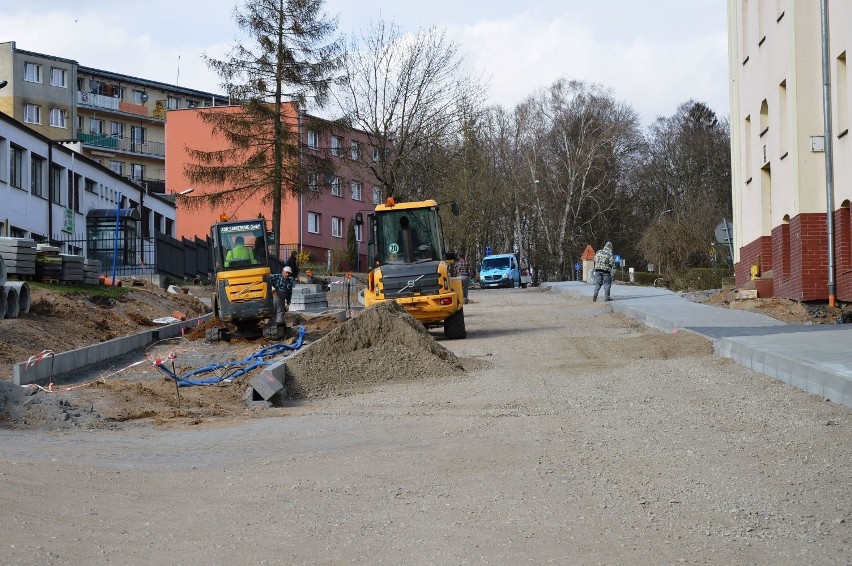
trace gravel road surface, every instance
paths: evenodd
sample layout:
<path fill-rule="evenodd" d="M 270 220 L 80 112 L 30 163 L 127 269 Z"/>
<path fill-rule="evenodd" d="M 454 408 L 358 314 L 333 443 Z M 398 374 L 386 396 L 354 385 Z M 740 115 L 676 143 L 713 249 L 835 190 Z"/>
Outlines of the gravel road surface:
<path fill-rule="evenodd" d="M 852 564 L 852 412 L 714 356 L 707 340 L 688 333 L 664 334 L 612 313 L 608 306 L 532 289 L 474 291 L 466 308 L 468 339 L 448 342 L 437 329 L 432 335 L 461 358 L 468 370 L 462 376 L 437 376 L 411 382 L 381 384 L 371 392 L 306 402 L 288 408 L 284 417 L 221 422 L 175 429 L 75 430 L 53 433 L 0 430 L 0 561 L 4 564 L 756 564 Z"/>

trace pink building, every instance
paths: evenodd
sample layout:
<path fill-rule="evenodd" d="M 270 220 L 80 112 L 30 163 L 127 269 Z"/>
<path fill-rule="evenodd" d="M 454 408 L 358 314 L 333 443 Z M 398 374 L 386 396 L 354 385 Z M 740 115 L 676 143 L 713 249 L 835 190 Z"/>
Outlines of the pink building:
<path fill-rule="evenodd" d="M 282 203 L 279 254 L 283 259 L 292 249 L 309 250 L 313 264 L 326 265 L 330 253 L 335 264 L 345 255 L 349 225 L 355 221 L 356 212 L 370 212 L 383 196 L 368 165 L 377 155 L 364 132 L 339 127 L 328 121 L 299 112 L 293 103 L 285 103 L 286 124 L 299 133 L 303 153 L 311 152 L 330 158 L 334 169 L 331 175 L 308 171 L 308 186 L 301 197 L 286 196 Z M 179 192 L 181 187 L 194 189 L 189 198 L 220 191 L 223 187 L 190 183 L 184 172 L 185 166 L 191 162 L 185 148 L 209 151 L 226 148 L 226 140 L 212 133 L 212 127 L 201 119 L 200 112 L 233 112 L 237 107 L 200 108 L 169 111 L 166 126 L 166 184 Z M 223 214 L 230 219 L 265 217 L 271 231 L 272 205 L 265 202 L 258 196 L 229 206 L 227 211 L 206 207 L 189 210 L 178 204 L 177 215 L 178 237 L 208 236 L 211 225 Z M 365 270 L 366 260 L 365 225 L 355 225 L 355 233 L 359 246 L 359 265 L 341 265 L 342 268 Z M 285 194 L 290 195 L 290 188 L 285 188 Z"/>

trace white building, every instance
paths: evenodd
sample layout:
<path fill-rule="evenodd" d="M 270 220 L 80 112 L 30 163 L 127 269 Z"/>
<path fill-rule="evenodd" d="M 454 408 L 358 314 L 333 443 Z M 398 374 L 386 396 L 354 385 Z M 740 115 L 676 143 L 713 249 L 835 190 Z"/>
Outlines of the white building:
<path fill-rule="evenodd" d="M 733 202 L 736 282 L 741 286 L 759 273 L 761 288 L 768 294 L 798 300 L 823 300 L 829 298 L 829 240 L 827 214 L 831 210 L 833 222 L 834 275 L 837 300 L 852 301 L 852 224 L 849 205 L 852 198 L 852 138 L 849 134 L 852 81 L 847 69 L 847 55 L 852 47 L 852 3 L 847 0 L 828 0 L 830 92 L 833 136 L 825 140 L 822 61 L 821 2 L 817 0 L 728 0 Z M 832 143 L 834 180 L 833 202 L 828 202 L 824 145 Z"/>
<path fill-rule="evenodd" d="M 150 240 L 157 232 L 175 237 L 175 196 L 150 193 L 135 183 L 73 150 L 38 133 L 4 113 L 0 113 L 0 236 L 27 238 L 60 246 L 62 253 L 79 254 L 96 258 L 102 246 L 101 240 L 113 242 L 115 238 L 116 210 L 121 221 L 122 257 L 125 266 L 143 262 L 143 241 Z"/>

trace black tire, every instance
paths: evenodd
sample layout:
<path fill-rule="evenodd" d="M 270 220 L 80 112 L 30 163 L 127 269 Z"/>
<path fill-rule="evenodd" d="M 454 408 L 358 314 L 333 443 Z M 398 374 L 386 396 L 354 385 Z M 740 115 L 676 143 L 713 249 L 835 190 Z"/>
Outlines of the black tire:
<path fill-rule="evenodd" d="M 444 322 L 444 330 L 445 336 L 449 339 L 461 339 L 466 338 L 466 332 L 463 309 L 461 309 L 449 317 Z"/>
<path fill-rule="evenodd" d="M 212 302 L 213 318 L 220 319 L 218 305 L 218 295 L 215 291 L 212 295 Z"/>
<path fill-rule="evenodd" d="M 527 287 L 527 283 L 521 283 L 521 288 L 526 289 Z"/>

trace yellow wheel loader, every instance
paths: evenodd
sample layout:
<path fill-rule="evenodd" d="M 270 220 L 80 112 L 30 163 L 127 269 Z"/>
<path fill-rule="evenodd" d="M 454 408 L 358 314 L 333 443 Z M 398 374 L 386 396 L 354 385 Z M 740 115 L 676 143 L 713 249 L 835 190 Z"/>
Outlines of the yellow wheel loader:
<path fill-rule="evenodd" d="M 461 279 L 450 276 L 450 264 L 455 258 L 455 254 L 444 254 L 438 206 L 434 200 L 398 203 L 390 197 L 385 203 L 377 206 L 374 212 L 368 215 L 368 261 L 372 268 L 368 274 L 368 284 L 363 296 L 366 308 L 383 301 L 394 300 L 426 327 L 443 326 L 445 335 L 452 340 L 466 337 L 462 283 Z M 458 215 L 458 207 L 453 202 L 453 214 Z"/>

